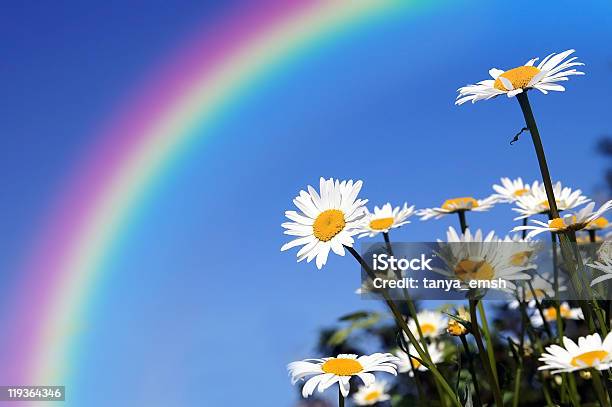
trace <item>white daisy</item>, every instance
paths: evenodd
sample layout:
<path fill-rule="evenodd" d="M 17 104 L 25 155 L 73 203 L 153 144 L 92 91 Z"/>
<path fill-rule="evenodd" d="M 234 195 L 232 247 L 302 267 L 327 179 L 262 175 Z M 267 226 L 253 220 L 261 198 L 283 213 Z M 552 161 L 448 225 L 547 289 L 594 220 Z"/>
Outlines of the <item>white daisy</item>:
<path fill-rule="evenodd" d="M 526 301 L 527 305 L 532 308 L 536 306 L 536 301 L 541 302 L 548 298 L 553 298 L 555 294 L 554 286 L 552 282 L 554 278 L 551 272 L 546 272 L 541 276 L 537 274 L 531 279 L 531 285 L 533 288 L 533 293 L 528 284 L 525 284 L 521 287 L 517 287 L 516 294 L 518 299 L 514 300 L 509 303 L 509 308 L 514 309 L 518 308 L 520 300 L 521 302 Z M 559 279 L 559 292 L 563 292 L 567 290 L 567 287 L 562 279 Z"/>
<path fill-rule="evenodd" d="M 400 359 L 389 353 L 375 353 L 371 355 L 358 356 L 353 354 L 341 354 L 336 357 L 331 357 L 319 359 L 309 359 L 293 362 L 288 365 L 288 369 L 293 384 L 306 377 L 311 376 L 305 383 L 302 389 L 302 394 L 305 398 L 310 396 L 318 385 L 318 391 L 322 392 L 337 382 L 344 397 L 347 397 L 350 389 L 349 382 L 352 376 L 358 376 L 367 387 L 376 381 L 372 372 L 379 371 L 397 375 L 397 364 Z"/>
<path fill-rule="evenodd" d="M 404 203 L 403 207 L 397 207 L 393 208 L 390 203 L 387 203 L 381 207 L 375 206 L 373 214 L 366 209 L 366 213 L 361 226 L 359 238 L 366 236 L 373 237 L 380 233 L 385 233 L 393 228 L 397 228 L 406 224 L 411 223 L 407 219 L 414 214 L 414 206 L 408 207 L 407 203 Z"/>
<path fill-rule="evenodd" d="M 507 236 L 503 239 L 503 242 L 513 247 L 514 254 L 511 259 L 511 264 L 517 266 L 525 266 L 529 264 L 533 264 L 537 254 L 543 247 L 542 242 L 538 241 L 533 241 L 529 239 L 524 239 L 517 235 L 511 236 L 513 237 Z"/>
<path fill-rule="evenodd" d="M 602 230 L 606 229 L 612 226 L 607 218 L 603 217 L 599 217 L 590 222 L 585 226 L 585 230 L 596 230 L 594 231 Z"/>
<path fill-rule="evenodd" d="M 612 279 L 612 241 L 606 240 L 601 245 L 597 252 L 599 259 L 587 265 L 592 268 L 600 271 L 604 273 L 604 274 L 596 278 L 591 282 L 591 286 L 602 282 L 607 280 Z"/>
<path fill-rule="evenodd" d="M 584 318 L 581 308 L 571 308 L 567 302 L 564 302 L 559 305 L 559 313 L 562 319 L 580 320 Z M 557 310 L 553 305 L 542 310 L 544 315 L 544 319 L 549 323 L 557 321 Z M 539 327 L 543 325 L 543 320 L 540 312 L 535 312 L 531 319 L 532 326 Z"/>
<path fill-rule="evenodd" d="M 595 203 L 592 202 L 574 214 L 566 214 L 561 218 L 557 218 L 544 222 L 536 220 L 532 220 L 531 222 L 537 225 L 518 226 L 513 229 L 514 232 L 524 230 L 532 230 L 527 234 L 527 238 L 532 238 L 540 233 L 549 232 L 554 232 L 556 233 L 568 231 L 577 231 L 585 228 L 589 223 L 598 218 L 607 211 L 612 208 L 612 199 L 601 206 L 598 210 L 594 211 Z"/>
<path fill-rule="evenodd" d="M 303 246 L 297 253 L 298 262 L 305 259 L 309 262 L 316 257 L 317 268 L 321 269 L 326 263 L 330 250 L 343 257 L 345 253 L 344 246 L 352 247 L 354 241 L 352 236 L 356 234 L 365 211 L 366 200 L 356 198 L 362 186 L 362 181 L 343 181 L 321 178 L 319 194 L 312 186 L 307 186 L 308 192 L 302 190 L 299 195 L 293 201 L 296 206 L 302 213 L 294 211 L 286 211 L 284 215 L 293 222 L 282 223 L 282 227 L 288 230 L 283 233 L 298 237 L 282 246 L 281 252 L 297 246 Z"/>
<path fill-rule="evenodd" d="M 491 196 L 501 203 L 508 203 L 516 201 L 519 197 L 529 192 L 530 188 L 530 185 L 523 182 L 522 178 L 518 178 L 514 180 L 510 180 L 512 179 L 505 177 L 501 179 L 501 185 L 494 184 L 493 189 L 498 193 Z"/>
<path fill-rule="evenodd" d="M 548 213 L 550 209 L 544 184 L 535 181 L 531 186 L 529 192 L 517 198 L 515 202 L 517 207 L 511 209 L 521 214 L 515 220 L 526 218 L 535 215 Z M 559 211 L 569 210 L 577 207 L 590 201 L 587 197 L 583 196 L 581 190 L 573 190 L 568 187 L 562 187 L 562 183 L 558 182 L 553 185 L 553 191 L 557 207 Z"/>
<path fill-rule="evenodd" d="M 388 389 L 388 383 L 384 381 L 377 381 L 369 386 L 361 386 L 355 394 L 354 393 L 353 399 L 356 405 L 363 406 L 373 405 L 380 402 L 386 401 L 390 399 L 390 395 L 387 393 Z"/>
<path fill-rule="evenodd" d="M 448 320 L 447 316 L 437 311 L 424 310 L 417 313 L 417 319 L 422 333 L 424 337 L 435 338 L 442 334 L 447 326 Z M 415 319 L 410 319 L 408 322 L 408 327 L 415 337 L 419 337 Z M 404 332 L 404 336 L 407 342 L 409 340 Z"/>
<path fill-rule="evenodd" d="M 460 105 L 469 101 L 473 102 L 490 99 L 505 94 L 510 98 L 530 89 L 537 89 L 545 94 L 549 91 L 562 91 L 566 89 L 556 82 L 567 81 L 571 75 L 581 75 L 585 74 L 569 67 L 580 66 L 585 64 L 576 61 L 577 57 L 565 59 L 576 50 L 568 50 L 556 55 L 552 54 L 543 59 L 537 66 L 533 66 L 538 58 L 531 59 L 525 65 L 505 71 L 493 67 L 489 72 L 492 79 L 484 80 L 474 85 L 468 85 L 458 89 L 459 94 L 455 104 Z"/>
<path fill-rule="evenodd" d="M 498 279 L 505 280 L 508 289 L 515 289 L 514 280 L 524 280 L 532 278 L 523 272 L 536 267 L 532 264 L 515 265 L 517 256 L 522 255 L 523 247 L 514 245 L 496 237 L 493 231 L 483 237 L 482 230 L 477 230 L 473 235 L 468 228 L 465 234 L 459 235 L 451 226 L 447 232 L 447 242 L 438 241 L 440 249 L 438 254 L 448 268 L 444 269 L 433 268 L 434 270 L 448 277 L 467 283 L 472 280 L 491 280 Z"/>
<path fill-rule="evenodd" d="M 398 366 L 398 372 L 403 373 L 409 372 L 408 373 L 410 377 L 414 376 L 413 368 L 419 371 L 426 371 L 429 369 L 420 362 L 420 358 L 418 353 L 413 345 L 409 345 L 408 350 L 408 354 L 399 348 L 396 352 L 396 354 L 399 359 Z M 436 364 L 442 362 L 444 357 L 443 352 L 443 348 L 441 344 L 436 344 L 430 343 L 427 347 L 427 352 L 431 359 L 432 363 Z"/>
<path fill-rule="evenodd" d="M 496 201 L 491 197 L 485 198 L 487 199 L 478 200 L 472 197 L 461 197 L 446 200 L 441 207 L 421 209 L 416 211 L 416 214 L 421 217 L 420 220 L 427 220 L 433 218 L 438 219 L 444 216 L 462 211 L 486 211 L 492 208 Z"/>
<path fill-rule="evenodd" d="M 612 367 L 612 335 L 608 334 L 602 343 L 601 337 L 597 333 L 587 336 L 578 338 L 578 344 L 566 337 L 562 338 L 564 347 L 557 345 L 548 346 L 539 359 L 544 365 L 539 367 L 539 370 L 550 370 L 553 374 L 565 372 L 572 372 L 577 370 L 593 368 L 599 370 L 606 370 Z"/>

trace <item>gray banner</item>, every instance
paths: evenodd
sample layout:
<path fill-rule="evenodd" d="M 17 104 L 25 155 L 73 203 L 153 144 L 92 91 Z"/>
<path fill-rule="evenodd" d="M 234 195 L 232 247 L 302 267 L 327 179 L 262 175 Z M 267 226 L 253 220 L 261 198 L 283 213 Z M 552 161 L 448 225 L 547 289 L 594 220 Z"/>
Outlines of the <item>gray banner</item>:
<path fill-rule="evenodd" d="M 514 242 L 509 240 L 501 242 L 488 242 L 450 243 L 442 242 L 394 243 L 390 245 L 382 243 L 361 244 L 360 253 L 368 267 L 361 267 L 362 283 L 360 289 L 362 297 L 366 299 L 379 299 L 384 296 L 397 300 L 409 298 L 416 300 L 461 300 L 467 298 L 510 301 L 521 300 L 528 302 L 536 298 L 541 301 L 553 299 L 565 300 L 612 299 L 609 276 L 612 280 L 612 261 L 608 258 L 609 254 L 602 251 L 599 244 L 582 244 L 570 243 L 553 247 L 552 243 L 532 242 Z"/>

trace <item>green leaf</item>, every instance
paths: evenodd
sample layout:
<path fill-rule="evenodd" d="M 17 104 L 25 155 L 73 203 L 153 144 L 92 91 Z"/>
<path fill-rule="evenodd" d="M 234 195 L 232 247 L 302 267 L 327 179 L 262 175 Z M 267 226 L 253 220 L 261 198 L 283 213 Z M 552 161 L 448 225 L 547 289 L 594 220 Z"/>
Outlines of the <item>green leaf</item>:
<path fill-rule="evenodd" d="M 352 330 L 353 329 L 346 328 L 338 330 L 328 339 L 327 344 L 329 346 L 336 346 L 341 344 L 345 341 Z"/>
<path fill-rule="evenodd" d="M 348 337 L 354 330 L 361 329 L 366 329 L 378 323 L 381 319 L 381 314 L 361 311 L 344 316 L 340 318 L 340 321 L 349 321 L 351 322 L 349 326 L 338 330 L 328 339 L 327 344 L 330 346 L 334 346 L 339 345 L 346 341 Z"/>
<path fill-rule="evenodd" d="M 339 321 L 353 321 L 363 319 L 368 317 L 373 314 L 372 313 L 365 311 L 358 311 L 353 313 L 345 315 L 339 318 Z"/>

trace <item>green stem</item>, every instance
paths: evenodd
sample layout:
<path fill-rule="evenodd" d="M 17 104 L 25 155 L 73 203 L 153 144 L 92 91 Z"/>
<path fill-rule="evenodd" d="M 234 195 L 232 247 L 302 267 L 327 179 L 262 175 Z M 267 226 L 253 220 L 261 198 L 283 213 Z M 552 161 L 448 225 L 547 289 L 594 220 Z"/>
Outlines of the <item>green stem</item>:
<path fill-rule="evenodd" d="M 562 379 L 564 385 L 567 383 L 567 386 L 564 386 L 566 390 L 569 398 L 573 406 L 578 407 L 581 405 L 578 399 L 578 392 L 574 376 L 572 373 L 564 373 Z"/>
<path fill-rule="evenodd" d="M 601 407 L 610 407 L 610 403 L 606 393 L 604 390 L 602 382 L 598 371 L 592 368 L 591 370 L 592 381 Z"/>
<path fill-rule="evenodd" d="M 459 210 L 457 213 L 459 218 L 461 230 L 462 234 L 466 234 L 465 233 L 468 228 L 468 226 L 467 224 L 465 210 Z"/>
<path fill-rule="evenodd" d="M 514 391 L 512 405 L 513 407 L 517 407 L 519 402 L 520 389 L 521 379 L 522 368 L 520 366 L 516 368 L 515 380 Z"/>
<path fill-rule="evenodd" d="M 552 262 L 553 268 L 555 300 L 554 304 L 556 316 L 556 322 L 558 338 L 560 345 L 562 343 L 562 339 L 564 335 L 564 330 L 562 318 L 560 311 L 559 277 L 558 259 L 557 248 L 557 242 L 555 233 L 551 233 L 552 255 Z M 548 217 L 551 217 L 550 213 Z M 544 324 L 546 321 L 544 318 Z"/>
<path fill-rule="evenodd" d="M 562 345 L 564 334 L 564 325 L 560 309 L 561 303 L 559 291 L 559 266 L 557 248 L 557 235 L 551 232 L 552 258 L 554 280 L 555 300 L 554 302 L 555 315 L 557 330 L 558 344 Z M 572 389 L 575 388 L 575 380 L 572 374 L 562 374 L 562 388 L 561 393 L 562 403 L 565 402 L 569 399 L 573 406 L 580 406 L 579 402 L 577 399 L 577 392 Z M 543 322 L 548 327 L 547 322 L 542 311 L 541 315 Z M 549 211 L 548 215 L 550 220 L 552 219 L 552 215 Z"/>
<path fill-rule="evenodd" d="M 383 232 L 383 235 L 387 250 L 389 255 L 393 255 L 392 245 L 391 244 L 388 232 Z"/>
<path fill-rule="evenodd" d="M 518 100 L 533 142 L 537 157 L 542 177 L 546 192 L 550 210 L 553 218 L 558 218 L 559 214 L 556 203 L 550 173 L 548 167 L 542 142 L 526 91 L 524 91 L 516 96 Z"/>
<path fill-rule="evenodd" d="M 339 385 L 338 387 L 339 391 L 338 390 L 339 398 L 339 407 L 344 407 L 345 405 L 345 399 L 341 392 L 340 387 L 340 383 L 338 383 Z"/>
<path fill-rule="evenodd" d="M 418 321 L 416 308 L 410 296 L 408 289 L 404 288 L 403 292 L 407 303 L 409 313 L 411 317 L 415 322 L 415 326 L 416 326 L 419 337 L 423 345 L 425 352 L 429 354 L 426 341 L 421 329 L 420 322 Z M 392 256 L 394 255 L 393 251 L 392 246 L 388 232 L 384 232 L 383 235 L 387 250 L 389 255 Z M 401 271 L 397 270 L 396 273 L 397 277 L 401 279 L 402 278 Z"/>
<path fill-rule="evenodd" d="M 543 322 L 543 325 L 550 339 L 554 339 L 551 332 L 542 307 L 538 299 L 535 291 L 531 282 L 532 281 L 528 281 L 528 284 L 534 298 L 535 303 Z M 575 387 L 575 383 L 573 375 L 564 375 L 563 380 L 563 387 L 566 391 L 572 401 L 573 404 L 576 405 L 574 397 L 574 394 L 578 394 L 576 392 L 572 393 L 571 390 L 571 386 Z M 555 304 L 556 310 L 556 317 L 559 336 L 559 342 L 562 343 L 563 333 L 563 325 L 560 312 L 560 304 L 557 300 Z M 568 389 L 568 383 L 570 387 Z"/>
<path fill-rule="evenodd" d="M 473 356 L 471 352 L 465 335 L 461 335 L 460 338 L 464 348 L 468 361 L 468 368 L 470 373 L 472 377 L 472 381 L 474 386 L 475 397 L 477 401 L 476 404 L 479 407 L 483 406 L 482 405 L 478 380 L 474 367 Z"/>
<path fill-rule="evenodd" d="M 431 358 L 425 337 L 423 334 L 417 315 L 417 311 L 414 303 L 407 288 L 403 289 L 404 298 L 407 304 L 408 310 L 411 317 L 414 320 L 418 335 L 423 347 L 424 352 L 427 354 L 428 358 Z M 383 232 L 383 235 L 387 251 L 390 256 L 394 255 L 391 241 L 388 232 Z M 435 381 L 436 390 L 441 401 L 442 405 L 446 405 L 442 390 L 438 382 Z M 420 381 L 417 377 L 417 371 L 413 369 L 415 380 L 415 382 L 420 395 L 422 392 Z M 402 277 L 400 270 L 396 270 L 397 277 L 401 279 Z M 426 400 L 421 397 L 420 396 L 421 400 Z"/>
<path fill-rule="evenodd" d="M 499 407 L 503 407 L 503 400 L 498 383 L 496 379 L 496 375 L 491 368 L 492 364 L 487 355 L 487 351 L 484 346 L 480 332 L 476 310 L 479 301 L 470 299 L 469 303 L 472 332 L 476 342 L 483 367 L 485 371 L 485 375 L 490 385 L 495 400 L 495 404 Z"/>
<path fill-rule="evenodd" d="M 413 362 L 413 358 L 409 357 L 409 362 L 411 366 L 412 371 L 414 380 L 416 385 L 419 399 L 419 405 L 421 405 L 426 398 L 423 390 L 422 385 L 417 368 L 415 367 Z"/>
<path fill-rule="evenodd" d="M 542 177 L 542 180 L 546 191 L 550 214 L 552 218 L 559 218 L 559 212 L 557 207 L 551 178 L 542 142 L 526 91 L 516 96 L 521 108 L 527 126 L 531 135 Z M 574 283 L 574 276 L 583 271 L 577 267 L 575 260 L 572 255 L 569 238 L 564 232 L 559 237 L 563 257 Z M 593 317 L 589 310 L 587 305 L 581 302 L 581 306 L 586 321 L 592 327 L 594 324 Z M 586 292 L 588 296 L 587 300 L 593 307 L 594 303 L 590 292 Z M 596 309 L 594 312 L 598 318 L 600 314 Z M 575 284 L 576 291 L 579 287 Z M 601 331 L 608 330 L 604 327 Z M 581 292 L 576 292 L 579 296 Z"/>
<path fill-rule="evenodd" d="M 537 308 L 542 319 L 544 327 L 550 339 L 554 338 L 553 337 L 553 336 L 545 316 L 543 309 L 531 282 L 532 281 L 528 281 L 528 285 L 529 287 L 535 302 Z M 560 335 L 562 336 L 562 331 L 560 331 Z M 557 313 L 559 313 L 559 310 L 557 310 Z"/>
<path fill-rule="evenodd" d="M 535 334 L 526 310 L 526 305 L 523 301 L 519 303 L 519 308 L 522 316 L 522 320 L 526 330 L 528 336 L 535 350 L 540 354 L 544 352 L 540 336 Z M 543 371 L 538 371 L 538 376 L 542 385 L 542 388 L 544 395 L 546 401 L 547 407 L 554 407 L 555 403 L 553 403 L 548 387 L 548 383 L 544 376 Z"/>
<path fill-rule="evenodd" d="M 478 301 L 478 309 L 482 323 L 482 328 L 487 346 L 487 352 L 493 375 L 498 387 L 499 387 L 499 381 L 497 373 L 497 369 L 495 363 L 495 359 L 493 343 L 488 324 L 484 307 L 482 301 Z"/>
<path fill-rule="evenodd" d="M 600 331 L 604 337 L 608 335 L 608 325 L 605 318 L 605 313 L 601 308 L 598 301 L 593 295 L 592 289 L 588 281 L 581 277 L 581 282 L 583 283 L 594 315 L 595 315 Z M 573 250 L 573 255 L 578 272 L 581 276 L 585 277 L 583 272 L 584 266 L 582 259 L 576 240 L 575 232 L 568 232 L 568 236 L 571 243 L 571 247 Z"/>
<path fill-rule="evenodd" d="M 441 385 L 443 390 L 448 394 L 453 404 L 457 407 L 462 407 L 458 397 L 447 382 L 429 356 L 421 347 L 421 345 L 409 328 L 406 321 L 395 303 L 386 291 L 382 290 L 381 292 L 386 303 L 393 315 L 397 325 L 406 335 L 411 343 L 414 347 L 423 363 L 432 373 L 436 381 Z M 367 263 L 353 247 L 344 246 L 354 257 L 372 280 L 376 278 L 375 274 Z"/>
<path fill-rule="evenodd" d="M 576 401 L 574 396 L 578 393 L 575 390 L 572 394 L 572 391 L 575 386 L 575 381 L 573 375 L 569 374 L 570 375 L 564 375 L 563 380 L 563 387 L 575 406 L 580 404 Z M 545 329 L 550 339 L 554 338 L 553 337 L 551 331 L 542 308 L 541 304 L 538 299 L 532 284 L 530 280 L 528 283 L 538 310 L 542 319 Z M 559 335 L 559 342 L 562 343 L 563 333 L 563 326 L 560 314 L 560 305 L 558 300 L 555 304 L 556 309 L 558 329 Z"/>
<path fill-rule="evenodd" d="M 548 387 L 545 381 L 544 381 L 542 372 L 539 372 L 540 379 L 542 382 L 542 388 L 545 398 L 547 407 L 554 407 L 555 405 L 552 400 L 552 398 L 548 389 Z"/>
<path fill-rule="evenodd" d="M 409 312 L 415 323 L 420 339 L 422 342 L 424 351 L 429 355 L 426 341 L 422 332 L 417 316 L 416 309 L 413 302 L 410 297 L 408 290 L 404 287 L 403 293 L 408 306 Z M 426 399 L 418 371 L 414 365 L 413 359 L 409 357 L 409 361 L 413 374 L 413 378 L 417 389 L 419 400 L 419 405 L 425 401 Z M 383 235 L 387 251 L 390 256 L 394 256 L 392 246 L 388 232 L 383 232 Z M 439 384 L 436 381 L 436 386 L 441 402 L 443 397 L 441 391 Z M 401 271 L 396 270 L 396 274 L 398 278 L 401 278 Z"/>

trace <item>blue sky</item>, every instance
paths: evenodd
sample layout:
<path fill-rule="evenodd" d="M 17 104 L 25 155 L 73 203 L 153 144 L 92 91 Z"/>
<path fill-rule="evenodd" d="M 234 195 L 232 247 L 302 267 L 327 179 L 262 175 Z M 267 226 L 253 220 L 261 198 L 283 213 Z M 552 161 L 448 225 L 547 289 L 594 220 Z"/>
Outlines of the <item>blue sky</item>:
<path fill-rule="evenodd" d="M 373 204 L 410 202 L 418 207 L 440 205 L 446 198 L 470 195 L 484 198 L 501 175 L 535 180 L 539 173 L 528 134 L 512 147 L 508 141 L 524 125 L 517 101 L 502 98 L 474 105 L 453 106 L 457 87 L 486 78 L 490 67 L 511 68 L 534 57 L 575 47 L 588 75 L 571 79 L 564 94 L 530 94 L 554 178 L 593 195 L 607 165 L 594 151 L 596 139 L 611 131 L 608 97 L 612 92 L 612 56 L 608 44 L 612 35 L 611 7 L 604 1 L 577 9 L 576 3 L 480 2 L 461 4 L 445 2 L 416 14 L 400 15 L 382 25 L 346 35 L 308 53 L 263 82 L 223 118 L 208 140 L 195 144 L 150 195 L 111 255 L 81 327 L 68 391 L 73 395 L 68 405 L 239 405 L 290 406 L 296 397 L 284 371 L 287 362 L 311 356 L 318 329 L 332 324 L 339 315 L 359 309 L 379 308 L 375 302 L 361 300 L 352 293 L 359 284 L 359 268 L 348 258 L 332 258 L 321 272 L 311 264 L 295 264 L 295 252 L 281 253 L 283 214 L 298 191 L 321 176 L 364 180 L 363 194 Z M 0 169 L 4 199 L 0 200 L 1 244 L 0 265 L 9 279 L 47 205 L 99 127 L 139 80 L 203 23 L 229 8 L 182 1 L 172 8 L 161 2 L 115 2 L 101 8 L 76 1 L 51 5 L 28 3 L 6 7 L 0 18 L 0 32 L 5 51 L 0 66 L 2 120 L 0 124 Z M 440 236 L 456 219 L 424 222 L 415 221 L 393 236 L 397 240 L 430 241 Z M 505 233 L 512 225 L 511 209 L 504 207 L 470 217 L 471 225 Z M 120 392 L 127 382 L 134 389 L 129 395 Z"/>

